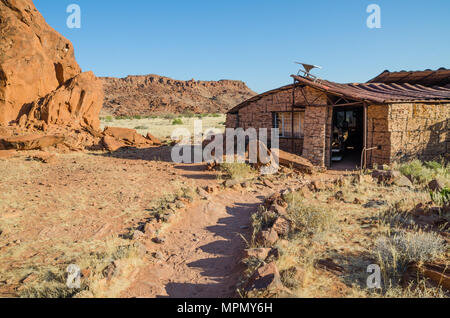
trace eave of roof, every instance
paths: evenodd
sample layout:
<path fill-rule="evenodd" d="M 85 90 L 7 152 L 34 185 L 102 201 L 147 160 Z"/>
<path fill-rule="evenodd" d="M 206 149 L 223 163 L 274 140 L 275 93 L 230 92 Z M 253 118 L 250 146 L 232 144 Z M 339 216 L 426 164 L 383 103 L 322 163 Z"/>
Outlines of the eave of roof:
<path fill-rule="evenodd" d="M 442 68 L 436 70 L 410 71 L 391 72 L 387 70 L 382 73 L 368 82 L 369 83 L 382 83 L 389 84 L 393 83 L 402 84 L 417 84 L 427 86 L 445 86 L 450 84 L 450 69 Z"/>
<path fill-rule="evenodd" d="M 372 102 L 385 104 L 389 103 L 408 102 L 450 102 L 450 89 L 443 87 L 426 87 L 422 85 L 403 84 L 365 83 L 341 84 L 323 80 L 317 80 L 295 75 L 291 76 L 300 83 L 306 85 L 325 91 L 330 94 L 341 95 L 355 100 Z"/>

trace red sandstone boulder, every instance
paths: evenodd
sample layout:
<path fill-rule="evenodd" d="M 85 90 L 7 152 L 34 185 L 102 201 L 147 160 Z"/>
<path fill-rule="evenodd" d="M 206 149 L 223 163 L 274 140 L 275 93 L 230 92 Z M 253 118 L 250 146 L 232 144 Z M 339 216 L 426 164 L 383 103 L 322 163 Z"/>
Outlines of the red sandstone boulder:
<path fill-rule="evenodd" d="M 260 260 L 264 260 L 268 257 L 269 253 L 271 250 L 271 248 L 252 248 L 250 249 L 246 249 L 245 252 L 244 258 L 255 258 Z"/>
<path fill-rule="evenodd" d="M 151 141 L 154 144 L 152 145 L 158 146 L 162 145 L 162 143 L 159 139 L 152 135 L 153 134 L 148 133 L 147 135 L 147 139 Z"/>
<path fill-rule="evenodd" d="M 126 146 L 124 142 L 118 140 L 113 137 L 109 136 L 104 136 L 102 140 L 102 142 L 105 148 L 106 149 L 111 152 L 114 152 L 120 149 L 121 148 Z"/>
<path fill-rule="evenodd" d="M 278 217 L 273 226 L 273 230 L 279 235 L 283 236 L 287 236 L 289 233 L 291 228 L 291 224 L 289 220 L 282 216 L 280 217 Z"/>
<path fill-rule="evenodd" d="M 104 131 L 105 136 L 110 136 L 116 139 L 117 140 L 125 142 L 127 145 L 138 146 L 152 145 L 152 142 L 141 135 L 135 130 L 131 129 L 114 127 L 107 127 Z"/>
<path fill-rule="evenodd" d="M 25 150 L 43 149 L 63 143 L 65 141 L 65 137 L 59 136 L 51 136 L 31 135 L 26 136 L 22 136 L 8 137 L 1 140 L 0 141 L 6 149 Z"/>
<path fill-rule="evenodd" d="M 30 110 L 25 120 L 19 120 L 29 124 L 33 124 L 37 122 L 42 121 L 47 124 L 64 125 L 87 127 L 91 130 L 98 131 L 100 127 L 99 114 L 102 107 L 103 94 L 101 81 L 97 79 L 92 72 L 86 72 L 78 75 L 68 81 L 57 89 L 38 101 L 32 103 Z"/>
<path fill-rule="evenodd" d="M 426 263 L 422 265 L 414 264 L 409 265 L 403 277 L 403 282 L 404 286 L 407 286 L 411 280 L 415 280 L 419 277 L 426 278 L 432 281 L 435 285 L 439 286 L 448 291 L 450 291 L 450 270 L 447 265 L 441 264 L 434 264 Z"/>
<path fill-rule="evenodd" d="M 279 272 L 276 263 L 272 262 L 261 267 L 256 271 L 250 279 L 248 284 L 245 291 L 272 291 L 283 290 L 284 288 L 282 284 Z"/>
<path fill-rule="evenodd" d="M 0 4 L 0 118 L 0 124 L 6 124 L 17 119 L 23 110 L 24 106 L 49 94 L 55 90 L 61 85 L 81 72 L 74 56 L 74 50 L 71 42 L 66 39 L 49 26 L 30 0 L 2 0 Z"/>
<path fill-rule="evenodd" d="M 8 159 L 13 157 L 17 154 L 16 150 L 0 150 L 0 159 Z"/>
<path fill-rule="evenodd" d="M 258 243 L 264 246 L 269 247 L 273 246 L 277 241 L 278 241 L 279 237 L 276 231 L 272 228 L 272 229 L 264 231 L 259 232 L 257 235 L 256 239 Z"/>

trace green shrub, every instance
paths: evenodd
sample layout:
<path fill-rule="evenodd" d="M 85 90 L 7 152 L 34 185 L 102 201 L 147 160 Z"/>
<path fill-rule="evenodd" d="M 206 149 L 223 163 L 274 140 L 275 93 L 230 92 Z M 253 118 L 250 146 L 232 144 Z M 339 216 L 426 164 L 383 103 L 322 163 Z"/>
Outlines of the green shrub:
<path fill-rule="evenodd" d="M 403 164 L 399 166 L 399 171 L 404 175 L 411 179 L 415 182 L 420 184 L 424 184 L 429 182 L 433 179 L 437 178 L 442 178 L 447 179 L 450 174 L 450 168 L 446 164 L 433 161 L 423 163 L 419 160 L 415 160 L 408 163 Z"/>
<path fill-rule="evenodd" d="M 434 203 L 444 206 L 442 205 L 449 204 L 450 202 L 450 189 L 449 187 L 445 187 L 439 192 L 430 191 L 430 195 L 433 202 L 436 202 Z"/>
<path fill-rule="evenodd" d="M 183 119 L 178 118 L 174 120 L 173 119 L 172 125 L 182 125 L 184 124 L 182 120 Z"/>

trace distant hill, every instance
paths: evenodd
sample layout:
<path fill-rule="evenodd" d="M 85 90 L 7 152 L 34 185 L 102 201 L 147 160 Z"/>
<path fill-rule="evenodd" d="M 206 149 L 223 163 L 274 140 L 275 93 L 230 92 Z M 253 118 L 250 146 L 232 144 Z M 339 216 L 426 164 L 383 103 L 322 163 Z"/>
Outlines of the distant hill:
<path fill-rule="evenodd" d="M 231 80 L 209 81 L 197 81 L 193 80 L 185 81 L 177 80 L 157 75 L 146 75 L 144 76 L 129 76 L 125 78 L 117 78 L 105 77 L 100 79 L 103 81 L 105 95 L 104 106 L 102 110 L 102 115 L 128 116 L 139 115 L 148 115 L 170 113 L 184 113 L 188 112 L 197 113 L 224 113 L 240 103 L 256 95 L 244 82 Z"/>

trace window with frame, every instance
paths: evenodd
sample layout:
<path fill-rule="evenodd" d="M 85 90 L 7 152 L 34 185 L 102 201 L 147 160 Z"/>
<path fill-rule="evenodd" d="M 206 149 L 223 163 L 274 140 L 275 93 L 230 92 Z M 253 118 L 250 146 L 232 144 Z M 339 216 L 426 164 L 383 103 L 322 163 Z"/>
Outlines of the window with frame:
<path fill-rule="evenodd" d="M 304 118 L 304 112 L 294 112 L 293 117 L 294 125 L 294 132 L 292 135 L 292 112 L 273 112 L 273 118 L 274 128 L 279 128 L 279 137 L 286 137 L 303 138 L 304 134 L 303 130 Z"/>

